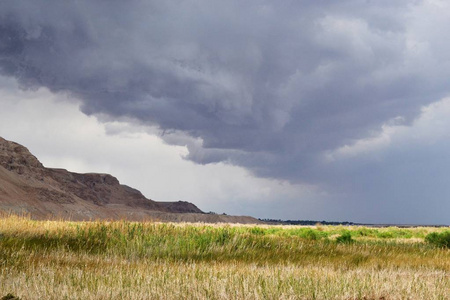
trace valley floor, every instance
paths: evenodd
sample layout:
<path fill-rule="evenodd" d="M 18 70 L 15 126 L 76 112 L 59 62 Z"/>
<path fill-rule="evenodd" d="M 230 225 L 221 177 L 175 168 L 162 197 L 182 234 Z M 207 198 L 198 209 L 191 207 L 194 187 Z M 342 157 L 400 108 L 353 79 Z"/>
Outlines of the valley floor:
<path fill-rule="evenodd" d="M 0 219 L 0 298 L 9 293 L 21 299 L 447 299 L 450 292 L 450 250 L 425 243 L 424 237 L 432 232 L 445 232 L 447 228 L 386 228 L 376 229 L 363 227 L 325 226 L 302 227 L 298 226 L 224 225 L 150 223 L 112 222 L 80 222 L 34 221 L 24 218 L 11 216 Z"/>

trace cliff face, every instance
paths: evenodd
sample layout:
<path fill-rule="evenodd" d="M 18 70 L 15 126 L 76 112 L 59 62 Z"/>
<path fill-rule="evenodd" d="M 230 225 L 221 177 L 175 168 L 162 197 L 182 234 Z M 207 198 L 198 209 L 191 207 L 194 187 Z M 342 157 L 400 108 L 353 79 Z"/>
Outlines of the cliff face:
<path fill-rule="evenodd" d="M 79 220 L 96 219 L 115 219 L 122 218 L 134 220 L 148 219 L 154 216 L 154 212 L 165 213 L 195 213 L 202 214 L 203 212 L 194 205 L 186 202 L 157 202 L 146 198 L 138 191 L 125 185 L 121 185 L 116 178 L 108 174 L 80 174 L 61 169 L 46 168 L 24 146 L 6 140 L 0 137 L 0 209 L 4 211 L 27 213 L 36 218 L 58 217 Z"/>
<path fill-rule="evenodd" d="M 28 149 L 14 142 L 8 141 L 0 137 L 0 166 L 2 166 L 6 169 L 14 172 L 18 174 L 22 174 L 29 173 L 29 174 L 38 172 L 44 168 L 37 158 L 30 153 Z"/>

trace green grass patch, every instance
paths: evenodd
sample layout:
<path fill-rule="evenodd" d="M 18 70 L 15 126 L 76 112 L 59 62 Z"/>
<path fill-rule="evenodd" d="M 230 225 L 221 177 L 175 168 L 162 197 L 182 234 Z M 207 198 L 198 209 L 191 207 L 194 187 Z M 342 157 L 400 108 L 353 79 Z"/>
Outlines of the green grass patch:
<path fill-rule="evenodd" d="M 446 231 L 442 232 L 435 232 L 428 234 L 425 238 L 425 239 L 428 243 L 438 247 L 449 248 L 450 248 L 450 231 Z"/>

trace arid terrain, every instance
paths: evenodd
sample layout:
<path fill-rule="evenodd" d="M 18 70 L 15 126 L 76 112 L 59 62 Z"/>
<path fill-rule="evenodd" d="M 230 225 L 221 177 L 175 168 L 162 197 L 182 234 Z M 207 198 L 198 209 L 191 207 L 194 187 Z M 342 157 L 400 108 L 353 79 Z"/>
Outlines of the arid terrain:
<path fill-rule="evenodd" d="M 215 223 L 219 222 L 242 223 L 261 223 L 256 218 L 206 214 L 193 204 L 185 201 L 171 202 L 159 202 L 148 199 L 139 191 L 128 186 L 120 184 L 117 178 L 108 174 L 99 174 L 95 173 L 81 174 L 70 172 L 64 169 L 47 168 L 25 147 L 14 142 L 8 141 L 0 137 L 0 210 L 7 213 L 24 214 L 36 219 L 96 220 L 104 219 L 111 220 L 127 219 L 131 221 L 154 220 L 177 222 L 204 222 Z"/>

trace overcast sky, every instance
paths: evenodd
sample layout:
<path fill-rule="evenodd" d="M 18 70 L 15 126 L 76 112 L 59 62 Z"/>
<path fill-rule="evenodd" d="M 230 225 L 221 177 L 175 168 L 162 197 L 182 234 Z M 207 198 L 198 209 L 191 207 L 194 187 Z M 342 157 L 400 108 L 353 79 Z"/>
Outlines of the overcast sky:
<path fill-rule="evenodd" d="M 26 145 L 48 167 L 60 167 L 79 172 L 107 172 L 116 176 L 121 182 L 139 189 L 148 197 L 157 200 L 184 200 L 193 202 L 204 210 L 267 218 L 328 220 L 391 223 L 450 223 L 450 41 L 447 37 L 450 26 L 450 2 L 437 0 L 419 1 L 275 1 L 253 0 L 102 1 L 2 0 L 0 6 L 0 136 Z"/>

